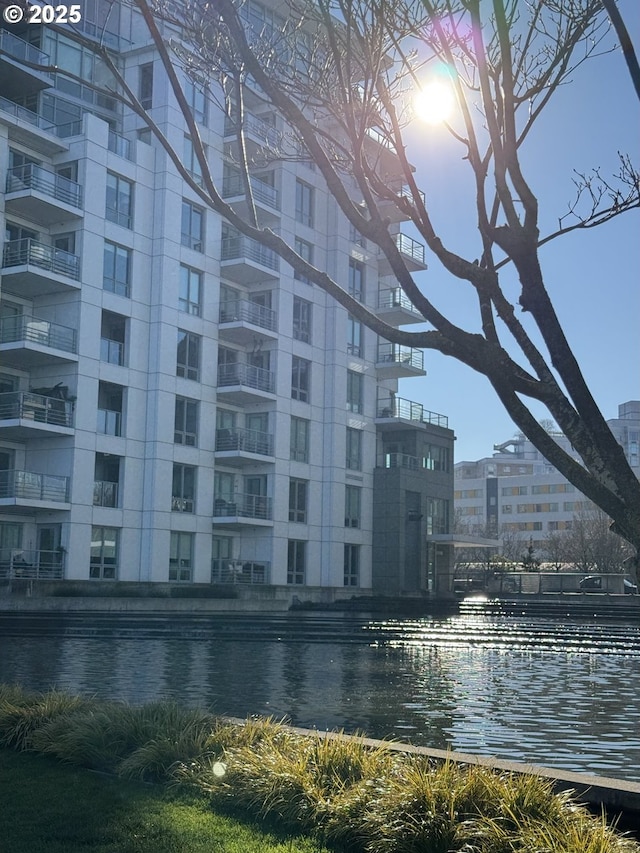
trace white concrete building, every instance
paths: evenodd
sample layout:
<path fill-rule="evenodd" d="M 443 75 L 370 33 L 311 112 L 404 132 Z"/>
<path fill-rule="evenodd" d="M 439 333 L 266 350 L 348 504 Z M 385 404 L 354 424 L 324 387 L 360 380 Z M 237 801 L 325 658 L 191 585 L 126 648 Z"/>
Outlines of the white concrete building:
<path fill-rule="evenodd" d="M 141 119 L 80 83 L 31 70 L 22 63 L 57 64 L 90 81 L 101 73 L 97 63 L 65 27 L 26 25 L 0 33 L 0 215 L 5 225 L 0 290 L 0 575 L 38 578 L 204 584 L 237 582 L 327 590 L 337 595 L 372 590 L 374 468 L 402 465 L 401 456 L 382 452 L 381 420 L 386 438 L 393 423 L 430 433 L 432 444 L 447 449 L 449 473 L 453 438 L 445 419 L 397 397 L 398 379 L 424 376 L 423 353 L 380 341 L 321 290 L 308 284 L 274 254 L 238 234 L 189 189 Z M 258 91 L 247 88 L 248 141 L 256 163 L 253 179 L 258 216 L 395 326 L 421 321 L 370 245 L 350 228 L 310 164 L 274 159 L 284 127 Z M 154 51 L 127 8 L 95 1 L 84 4 L 81 30 L 109 45 L 128 82 L 188 166 L 192 149 L 183 120 Z M 184 76 L 185 93 L 192 104 L 213 173 L 228 200 L 242 210 L 245 196 L 232 162 L 233 136 L 221 108 Z M 425 269 L 424 247 L 403 233 L 398 221 L 398 236 L 415 270 Z M 434 487 L 450 516 L 453 483 L 443 488 L 441 475 Z M 424 465 L 425 496 L 429 489 L 429 469 Z"/>

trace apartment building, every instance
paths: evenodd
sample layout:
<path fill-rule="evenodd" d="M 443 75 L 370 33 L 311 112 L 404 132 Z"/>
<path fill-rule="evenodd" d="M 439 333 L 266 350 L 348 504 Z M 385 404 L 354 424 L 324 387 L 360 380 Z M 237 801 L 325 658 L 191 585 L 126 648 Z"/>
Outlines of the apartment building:
<path fill-rule="evenodd" d="M 495 454 L 476 461 L 460 461 L 455 466 L 455 489 L 454 496 L 457 528 L 475 534 L 488 530 L 516 537 L 526 542 L 531 542 L 538 553 L 544 557 L 546 541 L 551 534 L 570 530 L 575 518 L 594 509 L 594 505 L 556 470 L 524 436 L 520 435 L 515 438 L 494 446 Z M 640 477 L 639 439 L 640 435 L 640 401 L 628 401 L 618 406 L 618 417 L 608 421 L 609 427 L 624 450 L 627 460 L 638 477 Z M 567 438 L 562 433 L 554 433 L 553 438 L 568 453 L 577 458 Z"/>
<path fill-rule="evenodd" d="M 255 590 L 276 586 L 336 597 L 375 590 L 419 592 L 428 588 L 428 530 L 449 531 L 453 500 L 452 435 L 446 419 L 399 395 L 398 382 L 424 376 L 423 352 L 383 341 L 267 249 L 245 238 L 200 201 L 139 117 L 78 81 L 99 82 L 105 70 L 68 27 L 28 25 L 0 32 L 0 213 L 5 227 L 0 286 L 0 576 L 45 579 L 239 585 Z M 259 90 L 248 85 L 245 94 L 252 189 L 260 223 L 274 228 L 304 256 L 336 277 L 352 294 L 396 327 L 421 321 L 376 250 L 348 226 L 312 164 L 277 157 L 286 127 Z M 198 170 L 188 132 L 153 48 L 130 7 L 94 1 L 83 5 L 82 35 L 108 46 L 125 79 L 196 178 Z M 197 121 L 213 175 L 225 198 L 241 213 L 248 202 L 234 162 L 234 131 L 220 104 L 183 73 L 184 90 Z M 397 531 L 411 517 L 410 545 L 403 532 L 383 548 L 374 535 L 374 521 L 393 505 Z M 424 247 L 403 231 L 397 210 L 396 239 L 414 271 L 425 270 Z M 78 80 L 34 70 L 24 63 L 58 66 L 74 72 Z"/>

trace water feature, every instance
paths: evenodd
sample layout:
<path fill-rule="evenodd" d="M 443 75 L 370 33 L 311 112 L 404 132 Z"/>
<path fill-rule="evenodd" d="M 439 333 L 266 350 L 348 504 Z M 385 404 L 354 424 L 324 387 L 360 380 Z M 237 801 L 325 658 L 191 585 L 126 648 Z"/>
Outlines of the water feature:
<path fill-rule="evenodd" d="M 162 696 L 209 708 L 218 713 L 242 717 L 253 714 L 286 717 L 297 726 L 364 731 L 372 737 L 391 737 L 413 743 L 640 781 L 640 625 L 636 622 L 512 617 L 478 613 L 452 617 L 390 620 L 308 614 L 286 614 L 275 617 L 208 617 L 197 622 L 173 623 L 173 635 L 156 636 L 149 626 L 137 637 L 133 621 L 119 629 L 114 619 L 101 629 L 97 619 L 55 630 L 26 631 L 0 620 L 0 682 L 18 682 L 34 690 L 54 686 L 74 692 L 141 702 Z"/>

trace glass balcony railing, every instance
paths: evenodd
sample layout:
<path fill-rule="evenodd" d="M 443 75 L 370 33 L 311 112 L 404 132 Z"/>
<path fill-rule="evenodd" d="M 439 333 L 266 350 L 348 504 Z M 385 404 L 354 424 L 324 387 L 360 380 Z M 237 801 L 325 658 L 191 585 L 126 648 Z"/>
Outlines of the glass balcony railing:
<path fill-rule="evenodd" d="M 218 386 L 223 387 L 228 386 L 241 385 L 266 392 L 273 393 L 275 389 L 275 374 L 269 370 L 244 363 L 236 363 L 234 364 L 223 364 L 218 366 Z"/>
<path fill-rule="evenodd" d="M 382 309 L 395 308 L 401 308 L 416 314 L 420 315 L 420 313 L 415 307 L 409 298 L 400 287 L 383 289 L 379 294 L 378 301 L 378 308 Z"/>
<path fill-rule="evenodd" d="M 387 418 L 400 419 L 430 424 L 446 428 L 448 428 L 448 417 L 438 413 L 427 410 L 422 404 L 392 395 L 379 398 L 377 406 L 377 418 Z"/>
<path fill-rule="evenodd" d="M 76 255 L 43 243 L 31 238 L 24 238 L 5 242 L 2 263 L 3 268 L 8 268 L 25 265 L 31 265 L 55 274 L 61 275 L 76 280 L 80 280 L 80 258 Z"/>
<path fill-rule="evenodd" d="M 117 482 L 105 481 L 94 481 L 93 506 L 109 507 L 114 508 L 118 506 L 118 493 L 119 485 Z"/>
<path fill-rule="evenodd" d="M 0 110 L 45 132 L 50 133 L 60 138 L 67 138 L 72 136 L 79 135 L 82 131 L 82 120 L 78 119 L 73 121 L 62 124 L 56 124 L 45 118 L 41 115 L 26 108 L 21 105 L 0 96 Z"/>
<path fill-rule="evenodd" d="M 37 191 L 53 199 L 77 208 L 81 208 L 83 201 L 82 187 L 78 183 L 35 164 L 26 164 L 9 170 L 7 174 L 6 187 L 6 193 L 12 193 L 27 190 Z"/>
<path fill-rule="evenodd" d="M 48 321 L 30 317 L 19 316 L 15 317 L 6 317 L 0 320 L 0 344 L 19 342 L 23 341 L 75 354 L 77 350 L 77 337 L 74 329 Z"/>
<path fill-rule="evenodd" d="M 255 430 L 232 428 L 234 429 L 217 429 L 215 447 L 216 451 L 242 451 L 269 456 L 273 455 L 273 436 L 265 432 Z"/>
<path fill-rule="evenodd" d="M 283 138 L 281 133 L 272 125 L 264 121 L 251 113 L 246 113 L 244 120 L 244 128 L 245 132 L 261 143 L 270 148 L 279 148 Z M 224 131 L 225 137 L 236 135 L 237 129 L 234 117 L 225 117 Z"/>
<path fill-rule="evenodd" d="M 124 365 L 124 343 L 103 337 L 101 340 L 100 359 L 101 361 L 117 365 Z"/>
<path fill-rule="evenodd" d="M 108 150 L 125 159 L 132 160 L 132 145 L 130 140 L 112 130 L 109 130 L 108 135 Z"/>
<path fill-rule="evenodd" d="M 261 204 L 265 205 L 276 210 L 280 210 L 280 199 L 278 190 L 269 184 L 252 176 L 250 180 L 251 191 L 255 202 Z M 222 198 L 229 198 L 245 195 L 245 187 L 241 174 L 230 174 L 223 177 Z"/>
<path fill-rule="evenodd" d="M 254 240 L 241 235 L 226 237 L 222 239 L 221 261 L 236 260 L 244 258 L 256 262 L 269 269 L 276 271 L 279 269 L 279 258 L 273 251 Z"/>
<path fill-rule="evenodd" d="M 48 66 L 50 63 L 49 55 L 28 42 L 5 30 L 0 30 L 0 50 L 13 58 L 36 65 Z"/>
<path fill-rule="evenodd" d="M 277 325 L 276 320 L 277 316 L 275 311 L 250 300 L 233 299 L 224 301 L 220 304 L 219 323 L 226 323 L 240 321 L 247 322 L 270 331 L 276 331 Z"/>
<path fill-rule="evenodd" d="M 383 464 L 383 468 L 399 468 L 399 467 L 411 470 L 420 470 L 423 466 L 422 460 L 417 457 L 408 454 L 400 453 L 388 453 L 384 455 Z"/>
<path fill-rule="evenodd" d="M 8 392 L 0 394 L 0 421 L 16 419 L 29 420 L 50 425 L 69 427 L 73 427 L 73 409 L 70 401 L 29 392 Z"/>
<path fill-rule="evenodd" d="M 97 411 L 97 432 L 103 434 L 115 436 L 121 436 L 122 413 L 118 411 L 108 410 L 99 408 Z"/>
<path fill-rule="evenodd" d="M 422 370 L 424 366 L 424 355 L 423 351 L 418 349 L 390 343 L 378 344 L 377 364 L 398 364 L 396 365 Z"/>
<path fill-rule="evenodd" d="M 6 498 L 64 503 L 68 501 L 69 485 L 69 478 L 65 476 L 51 475 L 18 470 L 0 471 L 0 499 Z"/>

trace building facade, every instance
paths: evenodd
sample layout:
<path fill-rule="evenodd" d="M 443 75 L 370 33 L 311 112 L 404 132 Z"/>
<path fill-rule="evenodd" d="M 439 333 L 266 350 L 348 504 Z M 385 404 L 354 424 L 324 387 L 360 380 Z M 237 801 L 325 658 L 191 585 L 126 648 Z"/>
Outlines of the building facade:
<path fill-rule="evenodd" d="M 88 47 L 77 43 L 68 27 L 28 25 L 0 32 L 0 178 L 3 190 L 0 211 L 5 227 L 0 287 L 0 573 L 73 580 L 263 585 L 328 590 L 338 595 L 372 591 L 377 577 L 405 571 L 407 546 L 412 550 L 410 580 L 382 586 L 415 591 L 428 589 L 426 565 L 427 500 L 437 500 L 438 525 L 448 525 L 453 505 L 452 436 L 447 421 L 398 396 L 398 380 L 424 376 L 423 353 L 383 341 L 267 249 L 245 238 L 201 202 L 139 117 L 78 80 L 100 83 L 104 72 Z M 259 90 L 246 87 L 246 123 L 253 193 L 260 224 L 275 229 L 311 262 L 327 270 L 357 298 L 395 326 L 421 322 L 373 246 L 349 227 L 311 163 L 277 157 L 286 127 Z M 156 55 L 131 8 L 97 2 L 83 6 L 82 35 L 105 43 L 132 90 L 197 180 L 199 171 L 187 129 Z M 199 127 L 213 177 L 227 200 L 241 213 L 248 203 L 234 161 L 235 129 L 219 104 L 183 73 L 184 90 Z M 393 490 L 420 495 L 419 546 L 403 544 L 375 558 L 374 519 Z M 415 271 L 425 270 L 424 247 L 404 233 L 398 216 L 397 239 Z M 30 69 L 25 63 L 66 68 L 75 78 Z"/>

